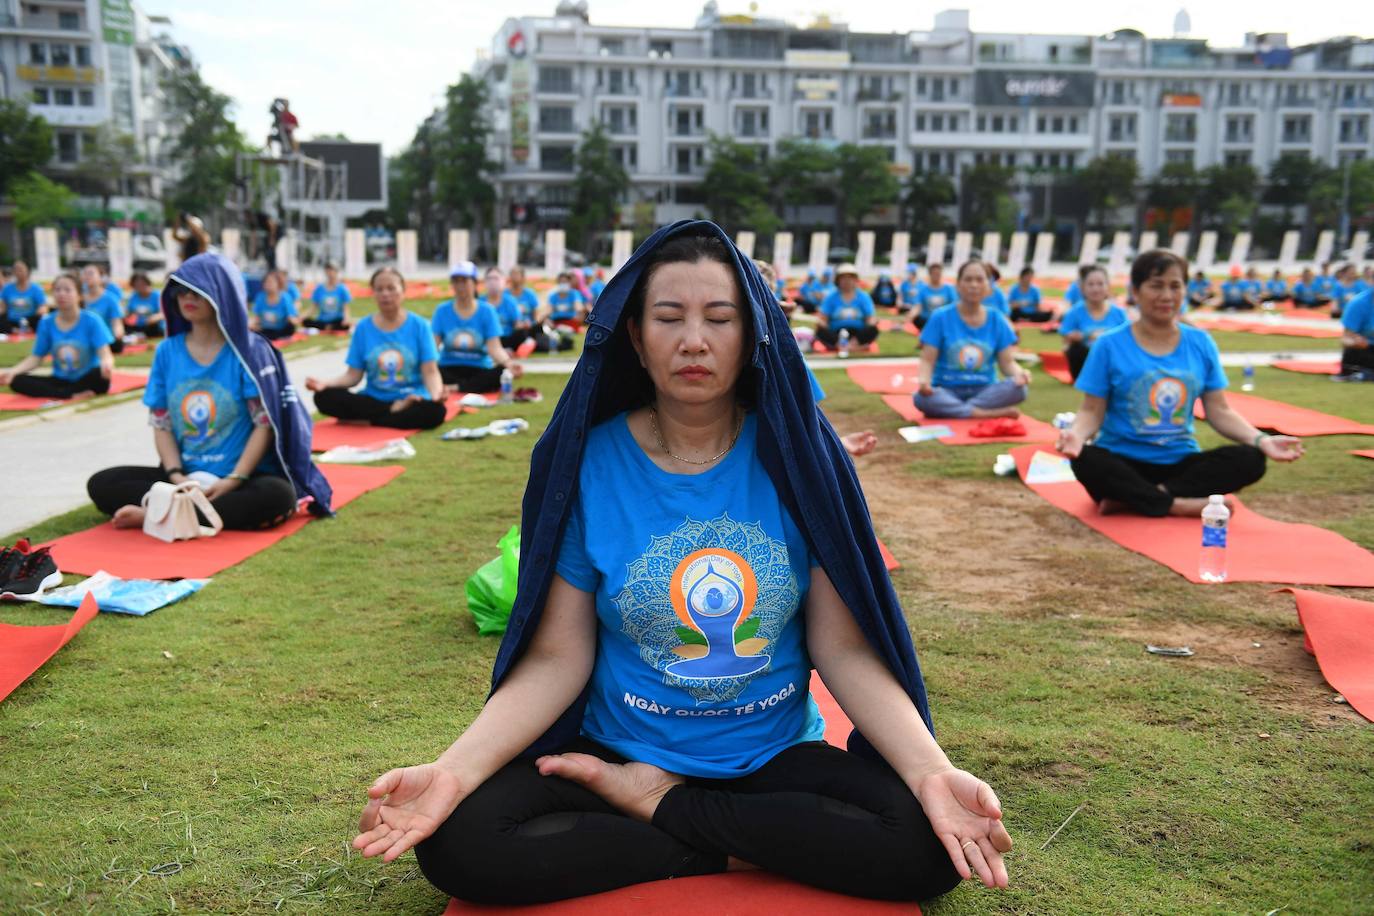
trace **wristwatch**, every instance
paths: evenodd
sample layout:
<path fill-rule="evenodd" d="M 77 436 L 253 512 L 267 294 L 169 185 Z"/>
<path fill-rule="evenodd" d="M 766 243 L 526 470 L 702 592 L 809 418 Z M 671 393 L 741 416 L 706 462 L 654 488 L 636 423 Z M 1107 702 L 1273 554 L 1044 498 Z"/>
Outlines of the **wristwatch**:
<path fill-rule="evenodd" d="M 185 475 L 184 467 L 178 466 L 170 469 L 163 469 L 168 478 L 177 474 Z"/>

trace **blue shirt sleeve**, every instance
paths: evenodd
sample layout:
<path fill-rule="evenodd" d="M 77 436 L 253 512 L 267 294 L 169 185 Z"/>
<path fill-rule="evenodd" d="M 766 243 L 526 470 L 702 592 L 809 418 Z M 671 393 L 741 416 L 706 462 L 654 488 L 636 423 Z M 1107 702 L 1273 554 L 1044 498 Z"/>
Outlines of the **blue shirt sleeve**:
<path fill-rule="evenodd" d="M 298 313 L 296 306 L 296 298 L 285 298 L 285 304 L 284 312 L 286 317 L 296 317 Z"/>
<path fill-rule="evenodd" d="M 438 362 L 438 352 L 435 337 L 428 321 L 421 316 L 412 313 L 419 329 L 419 344 L 417 348 L 418 359 L 421 364 L 428 362 Z"/>
<path fill-rule="evenodd" d="M 1351 301 L 1342 313 L 1342 325 L 1346 330 L 1363 336 L 1369 334 L 1371 325 L 1374 324 L 1374 292 L 1365 292 L 1355 299 Z"/>
<path fill-rule="evenodd" d="M 45 357 L 51 352 L 53 331 L 52 326 L 53 320 L 52 315 L 47 315 L 39 323 L 32 353 L 36 357 Z"/>
<path fill-rule="evenodd" d="M 555 571 L 566 581 L 581 591 L 595 594 L 601 577 L 594 567 L 586 550 L 585 526 L 582 517 L 580 496 L 573 506 L 559 546 Z"/>
<path fill-rule="evenodd" d="M 345 362 L 348 367 L 359 370 L 366 370 L 365 360 L 366 354 L 364 337 L 370 337 L 371 323 L 360 323 L 351 338 Z"/>
<path fill-rule="evenodd" d="M 171 358 L 171 352 L 173 341 L 169 339 L 159 346 L 155 351 L 148 381 L 142 400 L 143 404 L 151 409 L 164 409 L 168 408 L 167 373 L 168 369 L 167 364 Z"/>
<path fill-rule="evenodd" d="M 864 317 L 872 317 L 875 313 L 875 304 L 870 294 L 861 290 L 857 293 L 860 297 L 859 301 Z"/>
<path fill-rule="evenodd" d="M 1059 332 L 1060 336 L 1066 336 L 1071 332 L 1081 330 L 1080 326 L 1081 312 L 1076 306 L 1067 312 L 1060 321 Z"/>
<path fill-rule="evenodd" d="M 99 348 L 112 345 L 115 340 L 114 336 L 108 324 L 104 321 L 97 321 L 93 322 L 84 322 L 88 339 L 93 355 Z"/>
<path fill-rule="evenodd" d="M 30 287 L 32 294 L 32 303 L 35 307 L 44 305 L 47 301 L 47 296 L 42 286 L 35 282 L 31 282 Z"/>
<path fill-rule="evenodd" d="M 1108 398 L 1110 391 L 1109 356 L 1110 346 L 1103 346 L 1100 340 L 1098 345 L 1092 347 L 1075 383 L 1076 388 L 1086 394 L 1102 398 Z"/>
<path fill-rule="evenodd" d="M 945 341 L 943 313 L 937 311 L 921 331 L 920 341 L 923 347 L 928 346 L 934 347 L 937 351 L 941 349 Z"/>
<path fill-rule="evenodd" d="M 353 298 L 346 284 L 341 284 L 335 289 L 338 296 L 339 303 L 342 307 L 351 303 Z"/>
<path fill-rule="evenodd" d="M 1209 335 L 1202 332 L 1204 358 L 1207 362 L 1205 377 L 1203 384 L 1203 392 L 1225 389 L 1229 383 L 1222 365 L 1219 350 L 1215 340 Z"/>
<path fill-rule="evenodd" d="M 989 320 L 994 320 L 994 355 L 998 354 L 1005 349 L 1017 345 L 1017 335 L 1011 324 L 1004 314 L 999 311 L 994 313 L 995 317 L 989 315 Z"/>
<path fill-rule="evenodd" d="M 482 310 L 481 323 L 481 330 L 485 338 L 499 338 L 501 334 L 500 324 L 495 312 L 490 306 Z"/>

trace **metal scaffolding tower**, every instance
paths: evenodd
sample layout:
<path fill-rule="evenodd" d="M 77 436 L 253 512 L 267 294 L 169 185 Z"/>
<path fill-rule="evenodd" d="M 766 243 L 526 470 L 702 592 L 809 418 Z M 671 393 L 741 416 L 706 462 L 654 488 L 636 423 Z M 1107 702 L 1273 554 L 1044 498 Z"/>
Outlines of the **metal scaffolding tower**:
<path fill-rule="evenodd" d="M 344 250 L 342 222 L 326 218 L 331 208 L 345 200 L 348 186 L 348 166 L 346 162 L 330 163 L 298 153 L 278 155 L 241 153 L 236 156 L 235 168 L 236 178 L 227 203 L 229 208 L 243 215 L 254 243 L 249 246 L 247 256 L 252 262 L 262 258 L 261 248 L 263 237 L 256 224 L 255 213 L 266 212 L 279 222 L 281 238 L 287 240 L 288 259 L 293 263 L 278 263 L 290 272 L 311 277 L 322 275 L 322 266 L 327 260 L 342 261 Z"/>

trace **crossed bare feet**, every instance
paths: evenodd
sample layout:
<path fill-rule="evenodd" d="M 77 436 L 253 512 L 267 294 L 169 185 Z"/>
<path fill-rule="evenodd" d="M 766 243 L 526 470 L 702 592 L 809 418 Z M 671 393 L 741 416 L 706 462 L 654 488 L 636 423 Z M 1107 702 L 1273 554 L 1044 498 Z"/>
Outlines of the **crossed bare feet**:
<path fill-rule="evenodd" d="M 991 418 L 999 418 L 1003 417 L 1015 419 L 1020 417 L 1020 412 L 1016 407 L 994 408 L 983 408 L 973 407 L 971 413 L 971 417 L 978 419 Z"/>
<path fill-rule="evenodd" d="M 647 823 L 651 821 L 659 803 L 669 790 L 685 782 L 684 778 L 647 763 L 631 762 L 624 764 L 612 764 L 590 755 L 579 753 L 566 753 L 541 757 L 536 760 L 536 767 L 542 776 L 558 776 L 582 785 L 602 798 L 616 809 L 629 816 Z"/>
<path fill-rule="evenodd" d="M 1190 517 L 1200 517 L 1203 511 L 1209 503 L 1209 497 L 1174 497 L 1170 510 L 1170 515 Z M 1227 508 L 1231 510 L 1235 509 L 1235 499 L 1228 494 L 1224 500 Z"/>
<path fill-rule="evenodd" d="M 142 506 L 126 505 L 117 510 L 111 518 L 115 528 L 142 528 L 145 517 L 145 511 Z"/>

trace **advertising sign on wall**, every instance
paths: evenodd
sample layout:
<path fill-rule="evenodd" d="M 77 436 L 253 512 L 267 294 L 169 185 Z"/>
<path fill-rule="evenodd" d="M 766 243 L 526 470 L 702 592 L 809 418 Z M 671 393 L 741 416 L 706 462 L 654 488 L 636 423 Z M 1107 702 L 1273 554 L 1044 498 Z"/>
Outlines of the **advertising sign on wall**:
<path fill-rule="evenodd" d="M 978 70 L 975 75 L 975 103 L 979 105 L 1000 106 L 1027 104 L 1040 107 L 1092 107 L 1094 103 L 1095 79 L 1094 74 L 1081 72 L 1050 72 L 1011 70 Z"/>

